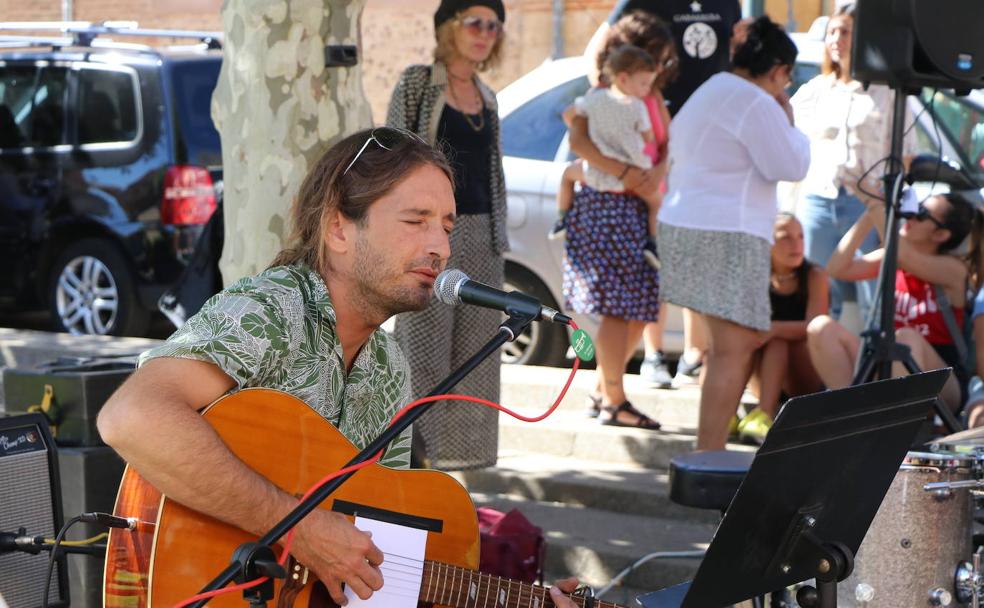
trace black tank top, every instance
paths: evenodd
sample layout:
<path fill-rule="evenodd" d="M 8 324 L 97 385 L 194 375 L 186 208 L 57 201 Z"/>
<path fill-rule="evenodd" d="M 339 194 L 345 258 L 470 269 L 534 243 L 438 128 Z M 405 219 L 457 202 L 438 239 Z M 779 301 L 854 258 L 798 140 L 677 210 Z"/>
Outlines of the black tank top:
<path fill-rule="evenodd" d="M 787 295 L 777 293 L 770 287 L 769 293 L 772 310 L 771 320 L 776 321 L 805 321 L 808 296 L 808 277 L 812 264 L 806 260 L 794 271 L 798 280 L 797 291 Z"/>
<path fill-rule="evenodd" d="M 495 145 L 492 124 L 493 117 L 490 111 L 485 107 L 480 114 L 466 116 L 461 112 L 445 104 L 438 126 L 437 140 L 446 144 L 450 163 L 454 171 L 456 208 L 457 214 L 491 214 L 491 164 L 492 150 Z M 480 129 L 475 129 L 475 125 L 481 125 Z"/>

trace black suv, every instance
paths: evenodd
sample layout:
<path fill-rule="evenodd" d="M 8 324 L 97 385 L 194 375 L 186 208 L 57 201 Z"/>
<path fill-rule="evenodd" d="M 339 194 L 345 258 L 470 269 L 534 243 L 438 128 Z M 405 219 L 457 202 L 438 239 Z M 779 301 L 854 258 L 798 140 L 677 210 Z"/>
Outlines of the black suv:
<path fill-rule="evenodd" d="M 205 223 L 216 208 L 221 194 L 221 143 L 210 116 L 210 101 L 220 70 L 221 54 L 212 32 L 167 32 L 118 27 L 67 25 L 59 27 L 64 37 L 0 36 L 0 47 L 21 47 L 0 51 L 0 260 L 0 307 L 14 311 L 49 309 L 56 329 L 76 334 L 142 335 L 162 293 L 181 276 Z M 193 45 L 158 49 L 106 40 L 106 33 L 133 36 L 188 36 L 199 40 Z"/>

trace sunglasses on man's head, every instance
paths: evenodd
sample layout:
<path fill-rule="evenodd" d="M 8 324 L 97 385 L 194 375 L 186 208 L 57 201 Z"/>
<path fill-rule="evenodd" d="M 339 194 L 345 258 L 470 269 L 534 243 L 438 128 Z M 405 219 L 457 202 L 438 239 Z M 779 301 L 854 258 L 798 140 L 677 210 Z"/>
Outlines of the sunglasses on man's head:
<path fill-rule="evenodd" d="M 369 137 L 362 146 L 347 166 L 343 172 L 343 177 L 361 156 L 371 142 L 375 142 L 380 147 L 386 150 L 391 150 L 402 142 L 411 139 L 415 140 L 421 143 L 426 143 L 420 136 L 413 132 L 392 127 L 379 127 L 371 131 Z"/>
<path fill-rule="evenodd" d="M 457 19 L 460 25 L 474 35 L 481 35 L 483 32 L 491 35 L 498 36 L 502 31 L 502 23 L 496 19 L 486 19 L 476 16 L 464 16 Z"/>
<path fill-rule="evenodd" d="M 929 220 L 939 229 L 947 229 L 946 225 L 934 217 L 921 201 L 918 206 L 916 214 L 912 217 L 920 221 Z"/>

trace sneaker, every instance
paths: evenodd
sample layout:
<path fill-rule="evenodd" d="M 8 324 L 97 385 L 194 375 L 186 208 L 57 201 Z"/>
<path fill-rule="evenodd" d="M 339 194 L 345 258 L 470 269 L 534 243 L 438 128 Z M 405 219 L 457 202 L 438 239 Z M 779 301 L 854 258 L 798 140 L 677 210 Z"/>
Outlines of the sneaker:
<path fill-rule="evenodd" d="M 655 240 L 651 237 L 647 239 L 647 240 L 643 248 L 643 256 L 648 264 L 655 270 L 660 270 L 661 264 L 658 255 L 657 246 Z"/>
<path fill-rule="evenodd" d="M 742 442 L 755 445 L 762 445 L 773 423 L 773 419 L 767 414 L 760 409 L 756 408 L 749 414 L 740 421 L 737 428 L 739 437 Z"/>
<path fill-rule="evenodd" d="M 664 389 L 672 387 L 672 377 L 660 351 L 654 354 L 646 356 L 640 366 L 639 374 L 642 379 L 649 384 L 658 388 Z"/>
<path fill-rule="evenodd" d="M 554 225 L 548 233 L 548 240 L 557 240 L 565 238 L 567 229 L 566 214 L 557 219 Z"/>
<path fill-rule="evenodd" d="M 688 362 L 685 357 L 681 356 L 679 360 L 676 373 L 672 381 L 672 386 L 676 388 L 687 386 L 695 386 L 699 385 L 699 374 L 703 362 L 699 360 L 695 363 Z"/>

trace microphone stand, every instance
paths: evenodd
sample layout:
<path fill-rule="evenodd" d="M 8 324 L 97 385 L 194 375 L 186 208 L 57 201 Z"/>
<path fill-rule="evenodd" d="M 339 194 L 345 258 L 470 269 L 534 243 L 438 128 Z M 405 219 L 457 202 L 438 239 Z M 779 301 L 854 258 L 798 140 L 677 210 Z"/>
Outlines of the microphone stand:
<path fill-rule="evenodd" d="M 244 591 L 243 596 L 251 605 L 262 606 L 273 597 L 273 577 L 284 577 L 285 573 L 273 559 L 272 545 L 297 524 L 355 473 L 354 471 L 331 480 L 302 502 L 257 541 L 242 545 L 236 549 L 231 563 L 199 593 L 219 590 L 234 580 L 241 582 L 252 580 L 261 576 L 269 576 L 270 580 L 265 583 Z M 454 371 L 426 396 L 445 395 L 481 362 L 494 353 L 506 342 L 515 340 L 529 324 L 540 316 L 539 303 L 530 298 L 536 305 L 523 303 L 507 310 L 508 319 L 501 324 L 497 333 L 482 349 Z M 433 402 L 416 407 L 384 431 L 347 463 L 347 467 L 366 461 L 386 446 L 429 409 Z M 196 601 L 191 606 L 198 608 L 207 603 L 208 599 Z"/>

